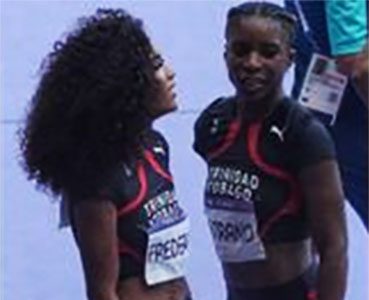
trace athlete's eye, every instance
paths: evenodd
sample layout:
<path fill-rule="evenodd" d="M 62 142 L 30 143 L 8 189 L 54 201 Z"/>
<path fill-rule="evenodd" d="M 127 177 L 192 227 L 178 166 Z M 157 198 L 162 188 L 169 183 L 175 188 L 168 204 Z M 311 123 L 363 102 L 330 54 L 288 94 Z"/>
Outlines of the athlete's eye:
<path fill-rule="evenodd" d="M 233 43 L 229 46 L 228 47 L 229 50 L 234 56 L 239 57 L 243 57 L 247 55 L 251 52 L 251 47 L 250 45 L 246 43 L 236 42 L 237 43 Z"/>
<path fill-rule="evenodd" d="M 154 68 L 156 70 L 160 69 L 164 64 L 164 60 L 159 54 L 155 54 L 152 59 Z"/>
<path fill-rule="evenodd" d="M 274 44 L 264 44 L 260 46 L 258 50 L 259 54 L 264 57 L 270 59 L 277 55 L 280 51 L 280 47 L 278 45 Z"/>

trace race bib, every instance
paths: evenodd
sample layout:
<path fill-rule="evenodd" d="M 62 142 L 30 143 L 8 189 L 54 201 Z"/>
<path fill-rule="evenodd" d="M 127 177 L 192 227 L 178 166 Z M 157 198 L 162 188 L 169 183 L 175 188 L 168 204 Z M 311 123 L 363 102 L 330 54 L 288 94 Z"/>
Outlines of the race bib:
<path fill-rule="evenodd" d="M 265 250 L 257 231 L 257 224 L 252 202 L 250 202 L 249 209 L 240 211 L 241 210 L 224 209 L 206 208 L 206 212 L 216 251 L 216 252 L 222 262 L 241 262 L 261 260 L 266 258 Z"/>
<path fill-rule="evenodd" d="M 164 202 L 170 208 L 167 213 L 163 213 L 163 210 L 156 210 L 158 214 L 156 218 L 151 218 L 150 226 L 146 229 L 148 236 L 148 244 L 146 253 L 145 274 L 145 279 L 148 285 L 152 285 L 182 277 L 185 275 L 185 262 L 188 256 L 189 234 L 189 221 L 182 209 L 178 206 L 178 202 L 173 200 L 174 198 L 173 193 L 161 194 L 158 202 L 163 207 Z M 167 198 L 170 201 L 162 201 Z"/>
<path fill-rule="evenodd" d="M 341 101 L 347 82 L 347 77 L 344 75 L 336 71 L 335 65 L 333 60 L 327 57 L 315 53 L 313 55 L 306 74 L 298 101 L 299 103 L 308 108 L 318 112 L 329 118 L 330 125 L 334 124 Z"/>

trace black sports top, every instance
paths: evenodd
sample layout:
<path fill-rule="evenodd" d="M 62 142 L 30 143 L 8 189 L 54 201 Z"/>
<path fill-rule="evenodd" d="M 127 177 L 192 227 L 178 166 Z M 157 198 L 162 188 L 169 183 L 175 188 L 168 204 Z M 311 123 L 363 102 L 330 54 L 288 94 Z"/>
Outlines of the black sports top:
<path fill-rule="evenodd" d="M 259 233 L 262 240 L 270 242 L 295 241 L 303 239 L 309 235 L 308 231 L 303 198 L 297 178 L 298 173 L 304 168 L 326 159 L 334 159 L 335 153 L 333 144 L 325 128 L 298 104 L 288 99 L 283 99 L 266 119 L 249 123 L 238 118 L 236 101 L 234 99 L 222 98 L 213 102 L 209 107 L 205 109 L 196 122 L 195 127 L 194 150 L 206 161 L 208 168 L 208 175 L 205 190 L 205 207 L 209 205 L 206 199 L 220 197 L 224 201 L 244 200 L 253 202 L 255 210 Z"/>
<path fill-rule="evenodd" d="M 172 177 L 169 170 L 169 150 L 167 142 L 159 132 L 152 130 L 149 137 L 149 145 L 146 144 L 142 159 L 135 159 L 128 163 L 121 163 L 111 173 L 100 194 L 105 199 L 109 199 L 116 205 L 118 216 L 118 228 L 120 263 L 120 279 L 124 279 L 132 276 L 140 276 L 144 275 L 145 258 L 148 241 L 148 236 L 147 229 L 154 224 L 159 222 L 164 219 L 169 215 L 183 214 L 183 211 L 174 195 L 174 187 Z M 182 240 L 183 247 L 187 247 L 187 239 Z M 156 255 L 164 255 L 164 253 L 153 253 Z"/>

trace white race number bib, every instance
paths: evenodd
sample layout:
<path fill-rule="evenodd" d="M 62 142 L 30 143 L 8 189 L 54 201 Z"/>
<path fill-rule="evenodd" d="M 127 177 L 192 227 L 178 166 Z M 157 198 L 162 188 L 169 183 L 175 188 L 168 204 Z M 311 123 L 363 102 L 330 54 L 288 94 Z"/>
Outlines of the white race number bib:
<path fill-rule="evenodd" d="M 206 213 L 214 242 L 216 251 L 221 261 L 226 262 L 244 262 L 249 261 L 262 260 L 266 258 L 265 250 L 257 231 L 257 224 L 255 214 L 253 210 L 249 211 L 242 211 L 211 208 L 206 208 Z"/>
<path fill-rule="evenodd" d="M 185 266 L 185 261 L 188 256 L 188 245 L 189 223 L 187 216 L 171 224 L 167 224 L 158 228 L 150 228 L 148 235 L 148 245 L 146 254 L 145 273 L 145 279 L 148 285 L 152 285 L 182 277 L 184 276 Z"/>

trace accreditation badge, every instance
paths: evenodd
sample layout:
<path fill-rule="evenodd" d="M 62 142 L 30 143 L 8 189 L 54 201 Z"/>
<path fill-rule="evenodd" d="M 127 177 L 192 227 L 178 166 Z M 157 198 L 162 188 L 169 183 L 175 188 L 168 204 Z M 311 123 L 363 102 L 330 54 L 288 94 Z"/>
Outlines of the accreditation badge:
<path fill-rule="evenodd" d="M 315 53 L 314 53 L 311 59 L 303 84 L 301 92 L 298 99 L 299 103 L 308 108 L 323 115 L 324 117 L 328 117 L 330 125 L 334 125 L 341 102 L 343 94 L 347 84 L 347 77 L 344 75 L 336 71 L 336 67 L 333 60 L 325 56 Z"/>

